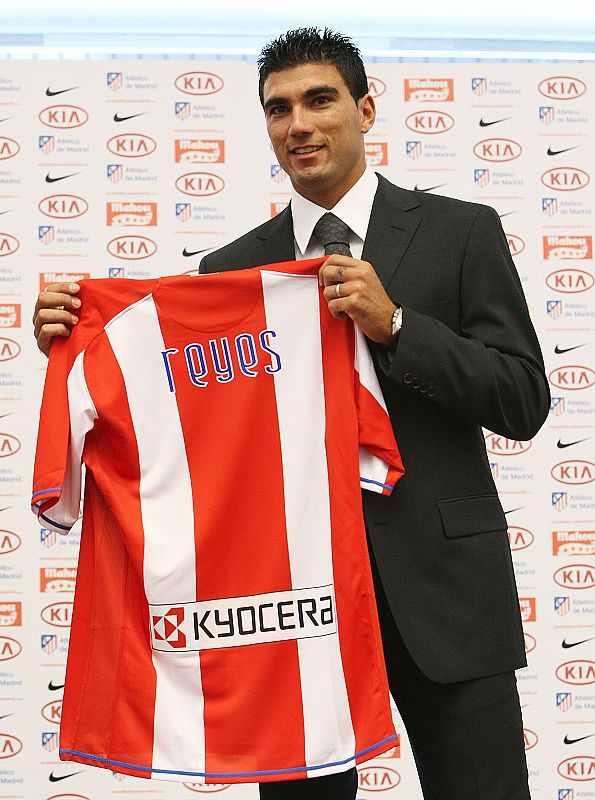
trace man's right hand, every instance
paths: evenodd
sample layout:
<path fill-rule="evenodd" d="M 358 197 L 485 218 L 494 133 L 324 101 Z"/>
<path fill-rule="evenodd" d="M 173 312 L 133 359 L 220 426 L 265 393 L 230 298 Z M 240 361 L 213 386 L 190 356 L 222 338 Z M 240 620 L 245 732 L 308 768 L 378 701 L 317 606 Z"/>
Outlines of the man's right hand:
<path fill-rule="evenodd" d="M 78 321 L 77 315 L 81 302 L 76 296 L 80 288 L 78 284 L 72 283 L 61 283 L 48 286 L 45 292 L 39 294 L 35 307 L 33 319 L 35 337 L 39 348 L 44 354 L 49 355 L 52 339 L 56 336 L 66 337 L 70 335 L 70 330 Z"/>

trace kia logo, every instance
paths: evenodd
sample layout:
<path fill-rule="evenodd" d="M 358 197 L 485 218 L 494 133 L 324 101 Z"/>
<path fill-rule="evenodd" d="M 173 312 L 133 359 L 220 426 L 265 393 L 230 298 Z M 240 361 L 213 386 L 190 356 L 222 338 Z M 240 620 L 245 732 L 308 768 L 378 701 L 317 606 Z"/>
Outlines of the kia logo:
<path fill-rule="evenodd" d="M 445 112 L 441 112 L 436 110 L 429 110 L 410 114 L 405 120 L 405 124 L 409 129 L 421 134 L 438 134 L 446 132 L 453 128 L 455 123 L 454 118 Z"/>
<path fill-rule="evenodd" d="M 571 391 L 575 391 L 589 388 L 595 384 L 595 373 L 590 367 L 575 365 L 569 365 L 552 370 L 548 377 L 551 384 L 558 388 Z"/>
<path fill-rule="evenodd" d="M 41 612 L 41 617 L 46 623 L 56 627 L 70 627 L 72 614 L 73 603 L 69 601 L 65 601 L 51 604 L 43 608 Z"/>
<path fill-rule="evenodd" d="M 517 159 L 522 153 L 522 149 L 521 145 L 513 140 L 502 138 L 493 138 L 479 141 L 473 148 L 474 154 L 480 159 L 491 162 L 505 162 Z"/>
<path fill-rule="evenodd" d="M 533 748 L 539 742 L 538 735 L 530 729 L 523 729 L 524 741 L 524 747 L 525 751 Z"/>
<path fill-rule="evenodd" d="M 230 784 L 221 784 L 217 783 L 213 784 L 207 784 L 196 782 L 198 783 L 184 783 L 183 786 L 191 791 L 199 793 L 212 793 L 224 791 L 230 787 Z"/>
<path fill-rule="evenodd" d="M 401 779 L 399 773 L 390 768 L 377 766 L 369 766 L 359 770 L 359 789 L 365 791 L 376 792 L 385 791 L 394 788 L 399 784 Z"/>
<path fill-rule="evenodd" d="M 178 76 L 175 80 L 175 85 L 177 89 L 187 94 L 194 95 L 208 95 L 216 93 L 222 90 L 224 86 L 224 82 L 221 77 L 213 73 L 207 72 L 198 71 L 194 72 L 188 72 Z"/>
<path fill-rule="evenodd" d="M 146 237 L 138 236 L 120 236 L 110 241 L 107 245 L 107 249 L 110 254 L 120 259 L 133 260 L 140 260 L 154 255 L 157 250 L 157 245 L 153 240 Z"/>
<path fill-rule="evenodd" d="M 175 185 L 178 190 L 185 194 L 193 196 L 207 196 L 217 194 L 223 190 L 225 183 L 223 179 L 219 176 L 211 173 L 201 172 L 191 172 L 181 176 L 176 180 Z"/>
<path fill-rule="evenodd" d="M 595 567 L 584 564 L 572 564 L 560 568 L 555 572 L 553 577 L 555 582 L 559 585 L 565 588 L 581 590 L 588 589 L 595 587 Z"/>
<path fill-rule="evenodd" d="M 89 800 L 88 796 L 83 796 L 78 794 L 74 794 L 68 793 L 70 794 L 65 794 L 53 795 L 47 799 L 49 800 Z"/>
<path fill-rule="evenodd" d="M 560 167 L 558 168 L 553 168 L 544 172 L 541 178 L 542 183 L 549 188 L 558 191 L 574 191 L 579 190 L 587 186 L 590 181 L 590 177 L 588 173 L 583 170 L 572 167 Z"/>
<path fill-rule="evenodd" d="M 534 536 L 532 532 L 525 528 L 517 526 L 508 526 L 508 534 L 510 549 L 514 551 L 522 550 L 531 546 L 534 541 Z"/>
<path fill-rule="evenodd" d="M 0 733 L 0 759 L 4 759 L 12 757 L 20 753 L 23 748 L 23 745 L 21 740 L 15 736 L 8 734 Z"/>
<path fill-rule="evenodd" d="M 9 457 L 13 455 L 19 451 L 21 447 L 21 441 L 16 437 L 6 433 L 0 433 L 0 458 Z"/>
<path fill-rule="evenodd" d="M 7 554 L 15 551 L 21 546 L 21 539 L 19 535 L 13 532 L 6 530 L 0 530 L 0 555 Z"/>
<path fill-rule="evenodd" d="M 41 710 L 41 714 L 44 719 L 51 723 L 57 724 L 59 725 L 61 721 L 62 704 L 62 700 L 55 700 L 47 703 Z"/>
<path fill-rule="evenodd" d="M 43 109 L 39 114 L 39 120 L 45 125 L 53 128 L 66 129 L 79 127 L 83 125 L 88 121 L 89 117 L 88 113 L 83 109 L 77 106 L 67 105 L 55 105 Z"/>
<path fill-rule="evenodd" d="M 536 649 L 537 643 L 536 639 L 531 635 L 525 632 L 524 633 L 524 644 L 525 654 L 528 654 Z"/>
<path fill-rule="evenodd" d="M 122 134 L 117 135 L 108 140 L 107 145 L 108 150 L 117 156 L 129 158 L 135 158 L 147 156 L 153 153 L 157 147 L 156 141 L 152 138 L 143 134 L 133 133 Z"/>
<path fill-rule="evenodd" d="M 563 777 L 569 780 L 578 781 L 588 781 L 595 778 L 595 758 L 592 756 L 579 756 L 566 759 L 558 765 L 558 773 Z"/>
<path fill-rule="evenodd" d="M 22 651 L 22 646 L 18 641 L 10 637 L 4 636 L 0 636 L 0 661 L 7 661 L 17 657 Z"/>
<path fill-rule="evenodd" d="M 539 92 L 544 96 L 550 99 L 557 100 L 564 100 L 575 99 L 585 94 L 587 88 L 585 83 L 579 79 L 567 76 L 554 76 L 556 77 L 547 78 L 541 81 L 538 86 Z"/>
<path fill-rule="evenodd" d="M 83 215 L 87 212 L 89 207 L 87 201 L 80 197 L 73 195 L 53 195 L 42 199 L 38 205 L 40 212 L 46 216 L 59 219 L 67 219 L 79 217 Z"/>
<path fill-rule="evenodd" d="M 15 237 L 9 234 L 5 233 L 0 233 L 0 257 L 5 256 L 11 255 L 18 250 L 20 245 L 19 240 Z"/>
<path fill-rule="evenodd" d="M 0 136 L 0 160 L 7 160 L 17 155 L 20 150 L 20 146 L 15 140 L 5 137 Z"/>
<path fill-rule="evenodd" d="M 378 97 L 385 93 L 387 87 L 384 81 L 376 77 L 368 76 L 368 91 L 370 95 L 374 98 Z"/>
<path fill-rule="evenodd" d="M 21 347 L 16 341 L 4 337 L 0 337 L 0 362 L 5 362 L 15 358 L 21 353 Z"/>
<path fill-rule="evenodd" d="M 512 256 L 515 256 L 519 254 L 524 250 L 526 245 L 524 241 L 521 237 L 514 235 L 510 234 L 506 234 L 507 239 L 509 248 Z"/>
<path fill-rule="evenodd" d="M 491 453 L 495 455 L 506 456 L 513 456 L 527 451 L 531 446 L 531 440 L 527 441 L 521 441 L 513 440 L 497 434 L 491 433 L 485 437 L 486 449 Z"/>
<path fill-rule="evenodd" d="M 564 484 L 575 485 L 580 485 L 590 483 L 595 480 L 595 466 L 592 462 L 580 460 L 569 460 L 557 464 L 552 467 L 551 472 L 552 477 L 557 481 Z"/>
<path fill-rule="evenodd" d="M 595 279 L 592 274 L 584 270 L 568 268 L 554 271 L 548 274 L 546 278 L 546 282 L 547 286 L 555 291 L 563 293 L 578 293 L 586 291 L 592 288 L 595 282 Z"/>
<path fill-rule="evenodd" d="M 587 685 L 595 683 L 595 662 L 588 660 L 576 660 L 563 663 L 556 670 L 556 677 L 562 682 L 573 685 Z"/>

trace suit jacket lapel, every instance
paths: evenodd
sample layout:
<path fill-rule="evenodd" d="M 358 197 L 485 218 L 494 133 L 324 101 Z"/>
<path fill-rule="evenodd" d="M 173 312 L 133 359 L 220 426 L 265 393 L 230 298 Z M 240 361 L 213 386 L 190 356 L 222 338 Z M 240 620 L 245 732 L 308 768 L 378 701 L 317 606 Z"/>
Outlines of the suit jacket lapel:
<path fill-rule="evenodd" d="M 374 201 L 361 259 L 368 261 L 373 265 L 387 291 L 395 276 L 396 272 L 421 220 L 419 202 L 413 192 L 399 188 L 379 175 L 379 185 Z"/>
<path fill-rule="evenodd" d="M 294 260 L 295 256 L 293 229 L 290 207 L 289 206 L 257 231 L 254 243 L 251 247 L 254 266 Z"/>

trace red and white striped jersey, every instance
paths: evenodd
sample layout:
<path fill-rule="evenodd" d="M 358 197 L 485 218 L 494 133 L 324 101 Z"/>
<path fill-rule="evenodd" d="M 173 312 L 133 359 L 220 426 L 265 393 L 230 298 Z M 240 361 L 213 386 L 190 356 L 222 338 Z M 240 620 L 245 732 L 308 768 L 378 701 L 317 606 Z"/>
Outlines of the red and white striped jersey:
<path fill-rule="evenodd" d="M 33 506 L 47 528 L 67 532 L 79 516 L 82 464 L 86 465 L 83 526 L 60 736 L 60 758 L 147 778 L 232 783 L 305 778 L 343 771 L 390 748 L 395 740 L 363 523 L 360 486 L 387 494 L 404 471 L 364 337 L 349 321 L 332 319 L 317 280 L 320 259 L 211 275 L 143 280 L 81 280 L 82 316 L 68 339 L 54 339 L 43 398 L 34 479 Z"/>

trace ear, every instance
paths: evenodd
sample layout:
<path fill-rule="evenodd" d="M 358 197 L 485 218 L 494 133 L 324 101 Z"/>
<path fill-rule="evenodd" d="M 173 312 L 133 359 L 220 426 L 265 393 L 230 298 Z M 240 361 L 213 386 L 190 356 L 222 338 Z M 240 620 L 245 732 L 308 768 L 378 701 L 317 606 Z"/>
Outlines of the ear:
<path fill-rule="evenodd" d="M 376 118 L 376 112 L 375 103 L 373 97 L 368 93 L 358 100 L 358 108 L 360 115 L 360 129 L 363 134 L 367 133 L 372 127 Z"/>

